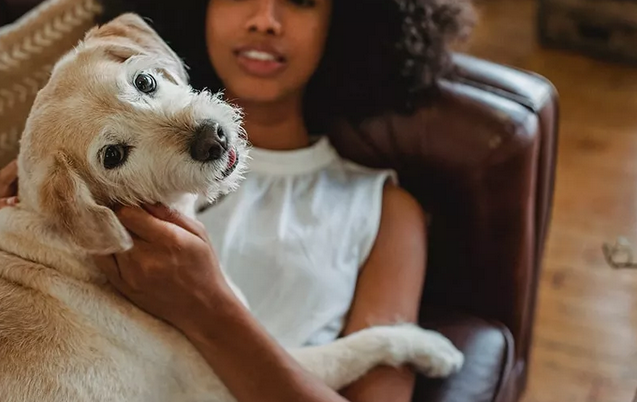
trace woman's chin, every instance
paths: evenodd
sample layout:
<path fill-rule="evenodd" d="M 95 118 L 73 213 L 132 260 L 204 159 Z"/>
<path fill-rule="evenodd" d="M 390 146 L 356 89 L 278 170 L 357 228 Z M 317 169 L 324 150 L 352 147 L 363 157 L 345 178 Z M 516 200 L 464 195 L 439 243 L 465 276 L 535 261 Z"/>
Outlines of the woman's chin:
<path fill-rule="evenodd" d="M 278 103 L 285 99 L 285 93 L 277 83 L 271 82 L 263 82 L 264 80 L 249 82 L 246 81 L 240 85 L 232 86 L 232 90 L 227 90 L 227 96 L 229 101 L 241 104 L 261 104 Z"/>

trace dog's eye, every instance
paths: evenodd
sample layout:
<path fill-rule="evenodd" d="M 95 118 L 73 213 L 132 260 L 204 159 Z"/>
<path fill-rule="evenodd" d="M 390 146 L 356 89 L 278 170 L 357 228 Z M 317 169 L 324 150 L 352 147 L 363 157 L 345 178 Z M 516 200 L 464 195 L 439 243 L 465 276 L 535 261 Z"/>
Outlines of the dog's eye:
<path fill-rule="evenodd" d="M 140 91 L 144 93 L 149 94 L 155 91 L 157 86 L 156 79 L 151 75 L 143 73 L 137 75 L 134 81 L 134 86 Z"/>
<path fill-rule="evenodd" d="M 128 154 L 128 147 L 121 145 L 110 145 L 105 148 L 103 159 L 103 164 L 106 169 L 112 169 L 117 167 L 121 165 L 126 161 Z"/>

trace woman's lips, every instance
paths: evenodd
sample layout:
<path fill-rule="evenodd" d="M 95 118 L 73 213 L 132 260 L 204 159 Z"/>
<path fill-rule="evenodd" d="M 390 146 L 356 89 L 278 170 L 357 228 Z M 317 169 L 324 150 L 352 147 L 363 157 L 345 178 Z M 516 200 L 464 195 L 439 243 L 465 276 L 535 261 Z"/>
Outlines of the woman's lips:
<path fill-rule="evenodd" d="M 246 47 L 238 49 L 235 52 L 239 66 L 248 74 L 264 78 L 271 77 L 282 71 L 286 64 L 286 60 L 284 56 L 271 47 L 259 46 L 260 47 L 255 46 L 251 47 Z"/>

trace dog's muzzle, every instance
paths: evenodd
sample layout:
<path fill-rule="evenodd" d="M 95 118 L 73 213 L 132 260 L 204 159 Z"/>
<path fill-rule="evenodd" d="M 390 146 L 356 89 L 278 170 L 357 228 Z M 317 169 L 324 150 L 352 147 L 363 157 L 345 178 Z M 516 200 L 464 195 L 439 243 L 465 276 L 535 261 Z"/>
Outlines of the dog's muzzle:
<path fill-rule="evenodd" d="M 220 126 L 216 122 L 208 120 L 202 123 L 195 133 L 194 138 L 190 146 L 190 154 L 193 159 L 200 162 L 209 162 L 217 160 L 223 157 L 228 151 L 228 139 Z"/>

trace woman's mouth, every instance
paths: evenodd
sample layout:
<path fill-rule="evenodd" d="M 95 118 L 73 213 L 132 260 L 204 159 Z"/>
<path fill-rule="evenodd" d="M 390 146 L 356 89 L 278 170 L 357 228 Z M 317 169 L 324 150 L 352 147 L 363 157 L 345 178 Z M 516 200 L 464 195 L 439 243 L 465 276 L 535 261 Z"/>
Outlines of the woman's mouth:
<path fill-rule="evenodd" d="M 286 58 L 273 49 L 264 47 L 247 47 L 236 50 L 235 53 L 239 66 L 248 74 L 264 78 L 273 76 L 277 74 L 286 66 Z"/>

